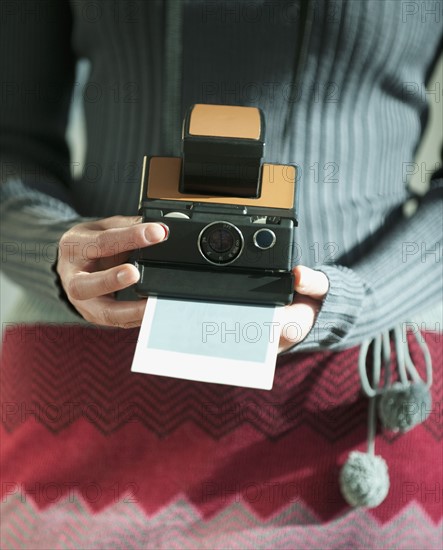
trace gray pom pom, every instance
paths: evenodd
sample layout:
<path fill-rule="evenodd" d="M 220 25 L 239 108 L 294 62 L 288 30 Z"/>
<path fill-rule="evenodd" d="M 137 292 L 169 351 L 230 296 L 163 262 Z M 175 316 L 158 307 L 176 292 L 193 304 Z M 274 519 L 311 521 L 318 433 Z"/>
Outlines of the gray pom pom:
<path fill-rule="evenodd" d="M 346 501 L 353 507 L 362 506 L 371 508 L 379 505 L 387 496 L 389 489 L 389 478 L 387 465 L 383 458 L 356 451 L 353 451 L 341 470 L 340 475 L 340 485 L 341 491 Z"/>
<path fill-rule="evenodd" d="M 432 400 L 430 392 L 427 386 L 422 382 L 412 383 L 406 386 L 398 382 L 396 382 L 381 395 L 379 402 L 379 415 L 384 427 L 389 430 L 405 432 L 426 419 L 431 410 Z"/>

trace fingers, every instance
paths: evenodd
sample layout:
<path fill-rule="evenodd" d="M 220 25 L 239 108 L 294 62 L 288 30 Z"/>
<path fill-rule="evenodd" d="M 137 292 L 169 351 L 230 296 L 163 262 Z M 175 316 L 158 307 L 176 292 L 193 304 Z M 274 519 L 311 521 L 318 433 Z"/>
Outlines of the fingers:
<path fill-rule="evenodd" d="M 282 330 L 279 345 L 279 353 L 288 349 L 300 342 L 307 336 L 314 324 L 321 303 L 311 297 L 300 295 L 296 295 L 294 303 L 284 309 L 282 315 Z"/>
<path fill-rule="evenodd" d="M 131 217 L 118 216 L 110 218 L 78 224 L 65 233 L 60 240 L 59 253 L 56 269 L 68 299 L 86 320 L 95 324 L 114 327 L 133 327 L 140 326 L 147 300 L 120 302 L 115 300 L 113 293 L 128 287 L 137 282 L 139 278 L 139 272 L 132 264 L 119 265 L 129 257 L 129 251 L 160 243 L 168 237 L 168 227 L 160 223 L 140 223 L 141 218 L 137 216 Z"/>
<path fill-rule="evenodd" d="M 98 222 L 102 230 L 127 227 L 132 225 L 139 224 L 143 221 L 141 216 L 113 216 L 106 218 L 102 219 L 97 222 L 91 222 L 90 226 L 95 226 Z M 97 227 L 91 227 L 94 229 Z"/>
<path fill-rule="evenodd" d="M 314 325 L 318 312 L 325 297 L 329 289 L 329 281 L 327 277 L 323 272 L 311 269 L 305 266 L 299 265 L 294 268 L 293 271 L 295 278 L 295 289 L 296 293 L 292 304 L 283 309 L 283 328 L 281 334 L 279 345 L 279 352 L 286 351 L 296 344 L 304 340 Z"/>
<path fill-rule="evenodd" d="M 131 227 L 114 228 L 99 232 L 89 245 L 84 248 L 85 255 L 85 259 L 90 260 L 95 260 L 104 256 L 114 256 L 130 250 L 134 250 L 159 243 L 167 237 L 168 233 L 166 226 L 156 223 L 135 224 Z"/>
<path fill-rule="evenodd" d="M 90 244 L 90 246 L 85 248 L 85 258 L 93 260 L 105 256 L 113 256 L 127 251 L 145 247 L 162 242 L 167 237 L 168 233 L 167 226 L 157 223 L 147 223 L 143 224 L 137 224 L 130 227 L 118 228 L 112 228 L 99 232 Z"/>
<path fill-rule="evenodd" d="M 130 217 L 129 221 L 124 217 L 116 217 L 120 224 L 122 218 L 127 221 L 127 225 L 122 227 L 111 227 L 103 229 L 109 225 L 114 218 L 83 224 L 79 224 L 63 235 L 60 244 L 60 256 L 72 264 L 81 265 L 105 257 L 118 256 L 125 252 L 159 243 L 166 239 L 169 231 L 166 225 L 158 223 L 135 223 L 138 218 Z"/>
<path fill-rule="evenodd" d="M 329 290 L 329 281 L 327 277 L 323 272 L 311 269 L 307 267 L 299 265 L 294 268 L 293 272 L 295 276 L 295 291 L 300 294 L 312 297 L 313 298 L 319 300 L 323 299 Z"/>
<path fill-rule="evenodd" d="M 141 325 L 147 300 L 143 300 L 124 302 L 118 302 L 109 296 L 106 296 L 75 303 L 78 310 L 85 319 L 90 322 L 99 325 L 117 328 L 133 328 Z"/>
<path fill-rule="evenodd" d="M 128 287 L 138 281 L 140 274 L 136 267 L 130 264 L 124 264 L 105 270 L 91 273 L 85 272 L 79 272 L 71 276 L 66 291 L 68 296 L 71 301 L 77 301 L 88 300 L 97 297 L 113 293 Z"/>

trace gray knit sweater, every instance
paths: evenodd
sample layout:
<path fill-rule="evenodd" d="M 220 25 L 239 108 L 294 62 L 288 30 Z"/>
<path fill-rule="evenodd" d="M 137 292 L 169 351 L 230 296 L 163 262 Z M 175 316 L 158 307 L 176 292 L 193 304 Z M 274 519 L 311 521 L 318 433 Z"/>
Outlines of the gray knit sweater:
<path fill-rule="evenodd" d="M 441 245 L 442 235 L 442 177 L 437 174 L 413 218 L 404 219 L 401 207 L 409 197 L 406 173 L 422 133 L 427 114 L 425 86 L 441 44 L 442 1 L 433 2 L 434 12 L 425 4 L 393 0 L 216 2 L 212 1 L 102 1 L 43 0 L 18 2 L 1 16 L 0 48 L 2 81 L 1 124 L 1 201 L 3 270 L 27 293 L 16 318 L 26 321 L 80 322 L 60 297 L 53 268 L 58 240 L 67 229 L 86 218 L 136 214 L 142 155 L 178 153 L 182 115 L 189 104 L 203 102 L 261 106 L 266 115 L 266 161 L 296 163 L 301 167 L 300 225 L 296 233 L 296 262 L 322 270 L 329 278 L 330 288 L 312 332 L 293 350 L 344 349 L 388 328 L 441 299 L 442 285 Z M 92 68 L 83 94 L 87 128 L 87 155 L 81 177 L 74 180 L 70 177 L 69 154 L 64 138 L 74 79 L 75 62 L 80 58 L 89 58 Z"/>

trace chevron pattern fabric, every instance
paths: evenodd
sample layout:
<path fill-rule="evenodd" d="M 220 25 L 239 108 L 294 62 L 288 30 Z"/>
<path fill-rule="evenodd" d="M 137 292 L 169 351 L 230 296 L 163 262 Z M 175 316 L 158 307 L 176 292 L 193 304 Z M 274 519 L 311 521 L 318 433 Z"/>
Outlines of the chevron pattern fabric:
<path fill-rule="evenodd" d="M 273 390 L 268 392 L 130 373 L 130 366 L 139 331 L 103 330 L 71 325 L 14 325 L 4 332 L 2 355 L 2 450 L 2 509 L 1 548 L 98 548 L 442 548 L 442 356 L 441 333 L 424 333 L 434 363 L 433 405 L 427 420 L 405 435 L 378 430 L 375 451 L 386 459 L 392 484 L 387 498 L 378 508 L 351 510 L 340 495 L 337 473 L 351 450 L 366 448 L 367 401 L 361 394 L 357 370 L 358 348 L 337 353 L 293 354 L 279 358 Z M 411 356 L 423 373 L 424 364 L 415 338 L 409 338 Z"/>

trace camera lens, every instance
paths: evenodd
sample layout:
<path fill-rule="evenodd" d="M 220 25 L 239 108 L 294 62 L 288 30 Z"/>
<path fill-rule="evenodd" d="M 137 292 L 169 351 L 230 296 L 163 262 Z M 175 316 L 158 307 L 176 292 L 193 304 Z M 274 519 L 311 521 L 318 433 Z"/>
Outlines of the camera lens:
<path fill-rule="evenodd" d="M 224 253 L 228 251 L 233 247 L 234 243 L 234 237 L 230 231 L 226 229 L 222 228 L 217 228 L 212 230 L 209 234 L 208 239 L 208 243 L 211 248 L 216 252 L 220 253 Z"/>
<path fill-rule="evenodd" d="M 205 259 L 211 263 L 218 265 L 226 265 L 234 261 L 239 255 L 243 247 L 243 237 L 239 229 L 229 222 L 215 222 L 206 226 L 201 232 L 199 236 L 198 246 L 201 253 Z"/>

